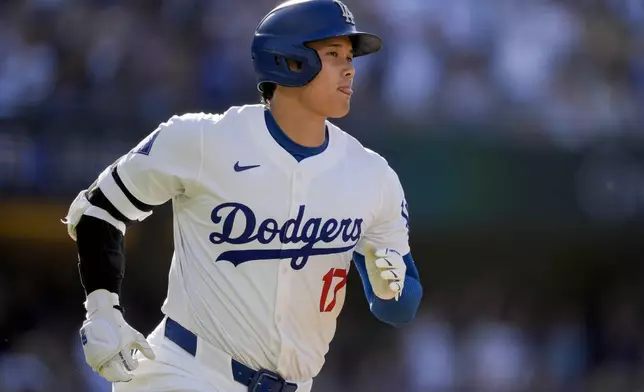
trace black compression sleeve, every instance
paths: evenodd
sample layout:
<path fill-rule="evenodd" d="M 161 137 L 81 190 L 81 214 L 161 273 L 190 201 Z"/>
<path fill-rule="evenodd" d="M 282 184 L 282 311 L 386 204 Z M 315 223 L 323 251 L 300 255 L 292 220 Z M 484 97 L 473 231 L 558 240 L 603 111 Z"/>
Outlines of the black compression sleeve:
<path fill-rule="evenodd" d="M 79 271 L 82 284 L 87 295 L 97 289 L 105 289 L 114 293 L 120 294 L 122 280 L 124 276 L 125 262 L 123 249 L 124 237 L 122 232 L 109 223 L 94 217 L 83 215 L 76 227 L 77 245 L 79 260 Z"/>

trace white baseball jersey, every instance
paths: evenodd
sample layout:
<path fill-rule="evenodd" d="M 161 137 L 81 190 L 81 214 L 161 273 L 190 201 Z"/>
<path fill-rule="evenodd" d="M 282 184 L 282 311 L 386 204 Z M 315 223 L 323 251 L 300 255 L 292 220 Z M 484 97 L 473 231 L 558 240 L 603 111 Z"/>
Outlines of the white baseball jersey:
<path fill-rule="evenodd" d="M 172 199 L 175 248 L 169 278 L 168 292 L 162 311 L 185 327 L 252 368 L 275 370 L 289 381 L 307 381 L 319 373 L 336 327 L 336 319 L 344 303 L 346 281 L 353 254 L 367 241 L 378 247 L 396 248 L 402 254 L 409 253 L 407 224 L 403 191 L 397 176 L 384 159 L 329 122 L 329 146 L 321 153 L 298 162 L 273 139 L 266 127 L 263 105 L 232 107 L 222 115 L 190 114 L 172 117 L 117 162 L 117 172 L 124 186 L 141 202 L 155 206 Z M 129 219 L 142 219 L 146 217 L 124 194 L 107 168 L 99 178 L 98 185 L 109 200 Z"/>

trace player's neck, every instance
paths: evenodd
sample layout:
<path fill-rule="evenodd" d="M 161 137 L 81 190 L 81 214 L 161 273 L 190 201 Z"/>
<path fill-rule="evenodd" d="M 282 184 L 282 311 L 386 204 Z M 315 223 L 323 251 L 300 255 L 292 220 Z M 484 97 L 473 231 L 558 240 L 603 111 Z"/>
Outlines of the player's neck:
<path fill-rule="evenodd" d="M 307 147 L 317 147 L 324 144 L 326 136 L 326 126 L 325 122 L 326 118 L 308 109 L 303 105 L 298 102 L 289 102 L 289 97 L 279 97 L 281 98 L 271 100 L 270 107 L 271 112 L 276 122 L 284 133 L 292 140 L 299 145 Z"/>

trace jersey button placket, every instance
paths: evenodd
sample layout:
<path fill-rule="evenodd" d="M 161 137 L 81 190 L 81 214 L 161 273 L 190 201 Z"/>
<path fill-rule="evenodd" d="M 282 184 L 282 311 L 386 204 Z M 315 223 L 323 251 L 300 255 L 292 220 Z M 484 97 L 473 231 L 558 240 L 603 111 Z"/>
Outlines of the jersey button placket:
<path fill-rule="evenodd" d="M 291 258 L 286 257 L 285 254 L 288 249 L 290 244 L 280 243 L 280 260 L 278 260 L 279 266 L 278 270 L 277 301 L 275 309 L 275 320 L 278 325 L 283 321 L 282 313 L 288 309 L 289 284 L 289 277 Z M 291 187 L 290 202 L 288 207 L 289 211 L 287 219 L 294 219 L 297 215 L 297 208 L 292 207 L 297 204 L 294 195 L 293 191 L 296 187 L 296 177 L 294 172 L 291 178 Z"/>
<path fill-rule="evenodd" d="M 302 172 L 296 171 L 293 176 L 291 192 L 291 202 L 289 219 L 297 219 L 301 206 L 307 204 L 304 195 L 307 181 L 304 178 Z M 290 281 L 299 271 L 292 268 L 293 258 L 289 258 L 283 266 L 286 286 L 284 289 L 285 296 L 290 299 L 291 286 Z M 287 244 L 283 244 L 283 249 L 296 250 L 302 248 L 303 244 L 298 241 L 297 243 L 291 242 Z M 295 229 L 291 229 L 292 234 L 295 236 L 302 231 L 302 225 L 306 219 L 303 218 L 296 232 Z M 302 262 L 301 258 L 295 260 L 298 264 Z"/>
<path fill-rule="evenodd" d="M 285 315 L 288 314 L 290 308 L 291 280 L 297 271 L 293 270 L 291 265 L 293 258 L 290 257 L 281 259 L 278 274 L 278 303 L 276 309 L 276 321 L 279 326 L 284 322 Z M 292 175 L 289 214 L 288 219 L 296 219 L 298 214 L 300 205 L 305 204 L 302 196 L 302 192 L 304 185 L 303 177 L 301 172 L 297 171 Z M 288 355 L 288 336 L 282 336 L 282 344 L 279 363 Z M 281 246 L 282 251 L 301 248 L 301 244 L 291 242 L 287 244 L 282 243 Z M 288 330 L 288 328 L 282 328 L 282 330 Z"/>

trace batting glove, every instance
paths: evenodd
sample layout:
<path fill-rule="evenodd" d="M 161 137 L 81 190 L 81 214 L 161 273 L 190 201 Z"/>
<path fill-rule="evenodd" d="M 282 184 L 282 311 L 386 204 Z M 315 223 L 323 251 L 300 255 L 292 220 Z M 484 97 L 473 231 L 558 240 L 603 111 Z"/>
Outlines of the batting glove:
<path fill-rule="evenodd" d="M 398 300 L 403 290 L 406 273 L 406 265 L 400 253 L 392 249 L 388 248 L 374 250 L 367 248 L 365 254 L 366 267 L 371 285 L 374 293 L 377 297 L 387 301 L 393 298 Z"/>
<path fill-rule="evenodd" d="M 117 294 L 101 289 L 88 294 L 85 304 L 87 312 L 86 318 L 80 330 L 80 334 L 86 361 L 91 368 L 108 381 L 113 382 L 126 382 L 132 379 L 130 372 L 138 368 L 138 360 L 131 355 L 131 350 L 138 349 L 146 358 L 155 359 L 155 354 L 142 334 L 126 323 L 121 312 L 115 306 L 119 307 L 119 299 Z"/>

